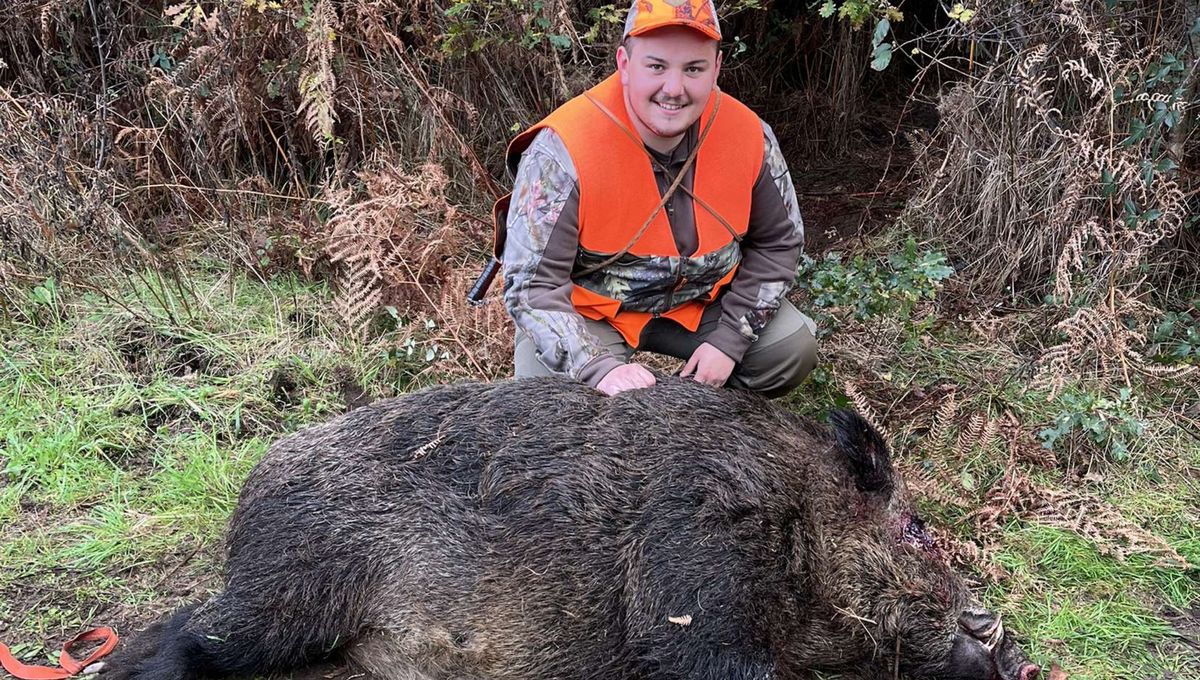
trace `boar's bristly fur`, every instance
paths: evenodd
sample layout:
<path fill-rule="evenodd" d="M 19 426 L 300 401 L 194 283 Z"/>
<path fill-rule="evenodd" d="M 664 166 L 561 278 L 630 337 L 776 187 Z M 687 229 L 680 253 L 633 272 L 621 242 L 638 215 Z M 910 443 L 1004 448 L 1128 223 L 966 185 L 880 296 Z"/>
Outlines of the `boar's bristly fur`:
<path fill-rule="evenodd" d="M 813 424 L 756 396 L 674 379 L 612 397 L 568 380 L 526 379 L 489 384 L 459 383 L 375 403 L 277 442 L 248 477 L 229 527 L 226 589 L 148 633 L 108 666 L 109 677 L 154 680 L 249 674 L 300 666 L 338 651 L 377 677 L 411 679 L 729 679 L 802 678 L 819 669 L 841 670 L 866 678 L 891 678 L 897 670 L 915 678 L 1030 680 L 1038 675 L 991 615 L 973 604 L 961 581 L 945 567 L 910 503 L 882 440 L 860 417 L 836 413 L 833 429 Z"/>

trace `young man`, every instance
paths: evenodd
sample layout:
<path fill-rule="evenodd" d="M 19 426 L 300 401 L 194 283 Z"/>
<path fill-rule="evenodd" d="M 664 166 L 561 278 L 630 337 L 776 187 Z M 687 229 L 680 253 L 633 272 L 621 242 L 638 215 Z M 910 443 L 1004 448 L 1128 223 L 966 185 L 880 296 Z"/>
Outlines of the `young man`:
<path fill-rule="evenodd" d="M 517 172 L 512 197 L 498 234 L 505 270 L 505 302 L 517 326 L 515 358 L 516 376 L 568 375 L 610 394 L 654 385 L 653 373 L 631 359 L 635 350 L 654 351 L 687 360 L 682 375 L 705 383 L 758 391 L 775 398 L 791 390 L 812 370 L 816 360 L 815 324 L 784 299 L 793 282 L 803 240 L 803 227 L 792 182 L 772 130 L 744 105 L 716 88 L 721 62 L 719 26 L 712 0 L 634 0 L 616 56 L 617 72 L 514 139 L 508 150 L 508 167 Z"/>

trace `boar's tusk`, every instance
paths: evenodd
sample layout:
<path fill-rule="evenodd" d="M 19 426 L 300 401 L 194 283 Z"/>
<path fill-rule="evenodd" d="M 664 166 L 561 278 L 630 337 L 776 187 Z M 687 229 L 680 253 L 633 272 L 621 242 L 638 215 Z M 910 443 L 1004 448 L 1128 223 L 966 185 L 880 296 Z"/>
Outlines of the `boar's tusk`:
<path fill-rule="evenodd" d="M 1004 628 L 1001 617 L 997 616 L 996 620 L 990 628 L 985 632 L 987 639 L 983 646 L 991 653 L 994 653 L 996 649 L 1005 636 Z"/>

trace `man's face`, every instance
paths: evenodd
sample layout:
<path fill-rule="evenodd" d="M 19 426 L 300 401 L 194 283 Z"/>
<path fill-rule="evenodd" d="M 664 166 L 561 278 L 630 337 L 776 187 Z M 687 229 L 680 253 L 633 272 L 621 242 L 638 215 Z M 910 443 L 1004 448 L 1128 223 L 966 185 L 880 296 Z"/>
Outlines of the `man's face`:
<path fill-rule="evenodd" d="M 626 41 L 617 51 L 617 63 L 631 119 L 646 145 L 664 153 L 677 145 L 685 132 L 701 115 L 714 88 L 721 64 L 721 57 L 715 41 L 688 27 L 673 26 L 662 28 Z"/>

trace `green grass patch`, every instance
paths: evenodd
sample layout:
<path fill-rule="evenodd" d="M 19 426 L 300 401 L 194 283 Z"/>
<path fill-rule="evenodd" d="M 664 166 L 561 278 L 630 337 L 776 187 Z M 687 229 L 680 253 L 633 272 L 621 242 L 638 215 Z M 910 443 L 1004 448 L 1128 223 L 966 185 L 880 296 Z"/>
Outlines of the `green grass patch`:
<path fill-rule="evenodd" d="M 6 643 L 25 644 L 27 656 L 39 657 L 42 646 L 91 625 L 94 612 L 116 607 L 151 608 L 187 562 L 218 572 L 208 561 L 219 551 L 222 533 L 245 476 L 275 438 L 346 410 L 342 393 L 350 384 L 382 397 L 407 389 L 422 366 L 407 364 L 389 349 L 395 340 L 385 335 L 363 345 L 342 342 L 331 317 L 331 293 L 326 287 L 285 277 L 264 284 L 215 270 L 197 274 L 190 282 L 193 297 L 183 300 L 175 289 L 151 277 L 117 294 L 120 303 L 55 287 L 53 295 L 31 298 L 30 307 L 0 326 L 0 603 Z"/>
<path fill-rule="evenodd" d="M 166 517 L 193 518 L 193 528 L 206 537 L 218 534 L 224 520 L 233 510 L 242 481 L 267 448 L 266 440 L 254 439 L 233 445 L 223 445 L 212 433 L 194 432 L 175 439 L 156 458 L 157 471 L 151 480 L 149 504 Z"/>
<path fill-rule="evenodd" d="M 1031 655 L 1044 662 L 1055 660 L 1071 671 L 1071 677 L 1096 679 L 1160 677 L 1162 673 L 1176 672 L 1196 663 L 1195 653 L 1182 644 L 1179 631 L 1162 616 L 1163 604 L 1185 607 L 1200 599 L 1200 581 L 1184 570 L 1154 566 L 1149 558 L 1134 556 L 1122 562 L 1101 554 L 1092 543 L 1071 531 L 1033 524 L 1014 523 L 1004 531 L 1002 552 L 996 558 L 1013 574 L 1009 584 L 989 586 L 984 598 L 1005 613 L 1011 629 L 1019 630 L 1028 642 Z"/>

